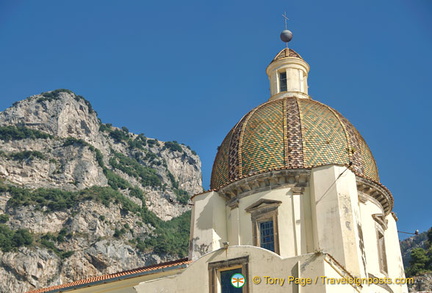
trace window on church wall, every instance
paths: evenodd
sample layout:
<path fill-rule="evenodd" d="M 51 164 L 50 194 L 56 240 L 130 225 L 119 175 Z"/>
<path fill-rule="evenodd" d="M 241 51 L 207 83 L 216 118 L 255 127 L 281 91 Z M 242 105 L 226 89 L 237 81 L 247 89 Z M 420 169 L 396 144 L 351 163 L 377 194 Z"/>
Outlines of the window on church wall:
<path fill-rule="evenodd" d="M 233 259 L 210 263 L 209 268 L 210 293 L 248 293 L 248 257 L 243 257 L 234 259 Z"/>
<path fill-rule="evenodd" d="M 388 273 L 388 269 L 386 251 L 384 231 L 387 229 L 387 220 L 386 220 L 384 215 L 382 214 L 374 214 L 372 216 L 376 223 L 377 242 L 377 246 L 379 261 L 379 266 L 381 273 L 386 274 Z"/>
<path fill-rule="evenodd" d="M 385 274 L 389 273 L 388 272 L 387 261 L 385 243 L 384 232 L 380 231 L 378 228 L 377 233 L 379 261 L 380 271 Z"/>
<path fill-rule="evenodd" d="M 244 276 L 240 273 L 242 273 L 242 269 L 241 268 L 237 268 L 235 269 L 221 270 L 220 273 L 221 293 L 240 293 L 243 291 L 241 286 L 244 285 L 245 280 L 240 276 Z"/>
<path fill-rule="evenodd" d="M 279 254 L 278 224 L 278 208 L 281 203 L 280 201 L 268 200 L 261 200 L 245 209 L 247 212 L 251 213 L 251 218 L 253 230 L 252 233 L 254 245 L 264 248 Z"/>
<path fill-rule="evenodd" d="M 274 224 L 272 219 L 267 221 L 261 222 L 259 223 L 260 243 L 260 247 L 270 250 L 274 252 L 275 252 L 274 231 Z"/>
<path fill-rule="evenodd" d="M 287 75 L 286 71 L 279 73 L 279 92 L 282 92 L 287 91 Z"/>

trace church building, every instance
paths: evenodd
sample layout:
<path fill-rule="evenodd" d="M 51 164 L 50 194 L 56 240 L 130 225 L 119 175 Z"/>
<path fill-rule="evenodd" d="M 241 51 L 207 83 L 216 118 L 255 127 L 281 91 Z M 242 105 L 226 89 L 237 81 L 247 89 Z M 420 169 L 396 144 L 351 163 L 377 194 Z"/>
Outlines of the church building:
<path fill-rule="evenodd" d="M 148 293 L 159 292 L 210 293 L 253 292 L 317 293 L 321 292 L 348 293 L 352 292 L 399 293 L 407 292 L 396 224 L 398 217 L 392 212 L 393 198 L 391 193 L 380 181 L 376 162 L 366 142 L 354 126 L 336 110 L 308 96 L 309 64 L 296 52 L 287 46 L 273 58 L 266 70 L 270 84 L 270 99 L 249 112 L 232 128 L 219 147 L 213 167 L 210 190 L 193 196 L 189 258 L 125 273 L 121 279 L 108 276 L 105 281 L 77 283 L 74 292 L 129 292 Z M 292 32 L 284 31 L 280 37 L 287 43 L 291 40 Z M 65 284 L 57 292 L 66 292 L 74 286 Z"/>

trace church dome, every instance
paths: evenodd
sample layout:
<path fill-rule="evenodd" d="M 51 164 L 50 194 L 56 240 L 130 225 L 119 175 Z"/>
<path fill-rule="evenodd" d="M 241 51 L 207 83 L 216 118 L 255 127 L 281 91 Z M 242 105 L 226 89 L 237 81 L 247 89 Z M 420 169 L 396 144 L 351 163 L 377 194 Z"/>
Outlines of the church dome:
<path fill-rule="evenodd" d="M 352 163 L 350 169 L 357 175 L 379 183 L 378 170 L 372 154 L 364 139 L 352 124 L 338 112 L 330 107 L 312 99 L 293 96 L 284 96 L 267 102 L 257 107 L 244 116 L 231 130 L 225 138 L 218 150 L 213 167 L 211 179 L 211 189 L 218 189 L 236 180 L 260 173 L 283 169 L 305 169 L 332 164 L 348 166 Z"/>

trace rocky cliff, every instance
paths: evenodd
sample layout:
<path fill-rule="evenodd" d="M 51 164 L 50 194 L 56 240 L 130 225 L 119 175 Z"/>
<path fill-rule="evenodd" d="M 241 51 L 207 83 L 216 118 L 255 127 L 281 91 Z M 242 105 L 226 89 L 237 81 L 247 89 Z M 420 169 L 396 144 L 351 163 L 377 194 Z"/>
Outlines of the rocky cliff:
<path fill-rule="evenodd" d="M 187 250 L 190 216 L 188 202 L 190 196 L 202 191 L 200 158 L 189 147 L 175 142 L 164 142 L 131 133 L 124 127 L 118 128 L 102 123 L 88 101 L 68 90 L 57 90 L 26 98 L 0 113 L 0 281 L 0 292 L 23 292 L 32 289 L 60 284 L 87 277 L 130 269 L 184 256 Z"/>
<path fill-rule="evenodd" d="M 413 277 L 415 282 L 412 284 L 408 284 L 409 292 L 417 293 L 424 292 L 432 292 L 432 281 L 431 264 L 432 250 L 430 238 L 432 235 L 432 227 L 429 230 L 414 236 L 408 238 L 400 242 L 401 250 L 407 277 Z"/>
<path fill-rule="evenodd" d="M 406 269 L 408 267 L 411 260 L 411 253 L 413 249 L 418 248 L 426 248 L 427 242 L 427 231 L 417 234 L 419 235 L 412 236 L 401 241 L 400 242 L 401 251 L 403 260 L 404 266 Z"/>

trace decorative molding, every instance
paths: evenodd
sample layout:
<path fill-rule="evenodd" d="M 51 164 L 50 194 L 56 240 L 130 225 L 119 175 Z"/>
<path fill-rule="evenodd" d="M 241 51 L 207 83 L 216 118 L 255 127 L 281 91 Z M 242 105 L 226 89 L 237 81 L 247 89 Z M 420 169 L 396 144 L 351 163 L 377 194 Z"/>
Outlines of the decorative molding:
<path fill-rule="evenodd" d="M 259 210 L 264 209 L 266 210 L 272 208 L 270 209 L 274 209 L 281 205 L 282 202 L 281 201 L 265 199 L 260 199 L 258 201 L 246 208 L 245 209 L 246 212 L 251 213 L 259 209 Z"/>
<path fill-rule="evenodd" d="M 285 169 L 281 170 L 275 170 L 250 176 L 234 182 L 220 189 L 218 193 L 224 196 L 228 199 L 232 199 L 236 197 L 241 198 L 250 194 L 282 187 L 294 187 L 303 188 L 309 186 L 310 170 L 304 169 L 296 169 L 292 170 Z"/>
<path fill-rule="evenodd" d="M 358 191 L 358 198 L 360 202 L 364 204 L 365 203 L 369 200 L 370 197 L 365 194 L 362 192 Z"/>
<path fill-rule="evenodd" d="M 233 199 L 228 201 L 227 204 L 227 206 L 231 208 L 231 209 L 238 208 L 239 204 L 239 199 L 237 198 L 233 198 Z"/>
<path fill-rule="evenodd" d="M 377 200 L 383 209 L 385 215 L 389 215 L 392 210 L 394 203 L 394 201 L 390 191 L 384 186 L 371 180 L 362 177 L 356 176 L 357 185 L 357 189 L 359 193 L 363 193 L 362 197 L 365 195 Z"/>
<path fill-rule="evenodd" d="M 302 195 L 304 192 L 305 188 L 303 187 L 294 186 L 291 190 L 293 195 Z"/>
<path fill-rule="evenodd" d="M 381 204 L 378 200 L 363 192 L 359 190 L 358 191 L 358 197 L 360 202 L 364 204 L 368 201 L 369 201 L 375 205 L 384 213 L 384 210 Z"/>
<path fill-rule="evenodd" d="M 265 199 L 260 199 L 245 209 L 245 211 L 251 214 L 251 219 L 253 227 L 253 240 L 255 246 L 260 246 L 260 231 L 259 227 L 260 223 L 271 220 L 273 222 L 274 252 L 279 254 L 279 235 L 278 212 L 278 208 L 282 203 L 281 201 Z"/>
<path fill-rule="evenodd" d="M 376 223 L 379 224 L 384 231 L 387 230 L 388 226 L 388 220 L 386 219 L 384 214 L 373 214 L 372 216 Z"/>

